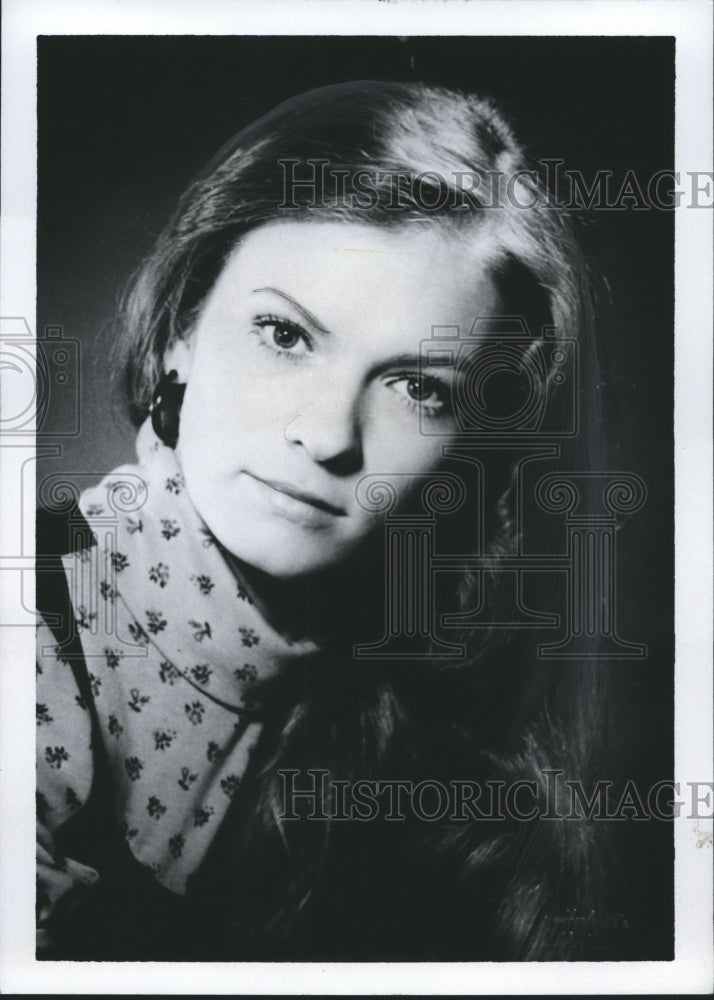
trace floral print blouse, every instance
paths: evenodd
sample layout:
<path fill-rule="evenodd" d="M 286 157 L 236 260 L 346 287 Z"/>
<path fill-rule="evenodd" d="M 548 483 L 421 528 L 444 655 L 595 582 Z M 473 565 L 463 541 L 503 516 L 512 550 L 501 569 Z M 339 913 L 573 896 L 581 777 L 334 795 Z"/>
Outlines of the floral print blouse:
<path fill-rule="evenodd" d="M 242 777 L 262 726 L 250 709 L 253 684 L 318 651 L 312 640 L 286 641 L 261 615 L 188 498 L 175 453 L 157 439 L 147 421 L 137 441 L 138 465 L 121 467 L 81 496 L 79 506 L 96 543 L 62 558 L 101 732 L 93 733 L 90 713 L 61 647 L 43 620 L 38 625 L 37 668 L 37 747 L 39 923 L 48 918 L 57 900 L 77 884 L 96 881 L 97 873 L 73 859 L 57 857 L 53 835 L 88 798 L 93 778 L 92 739 L 102 740 L 118 792 L 115 805 L 118 825 L 133 855 L 168 889 L 181 894 L 206 853 Z"/>

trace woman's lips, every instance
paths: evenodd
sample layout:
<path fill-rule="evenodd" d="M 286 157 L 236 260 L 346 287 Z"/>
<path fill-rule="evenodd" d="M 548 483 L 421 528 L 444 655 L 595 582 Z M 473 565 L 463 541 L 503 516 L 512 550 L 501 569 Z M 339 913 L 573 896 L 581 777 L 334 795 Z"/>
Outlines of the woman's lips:
<path fill-rule="evenodd" d="M 270 479 L 264 479 L 252 473 L 245 474 L 258 485 L 265 499 L 278 514 L 295 523 L 313 527 L 325 526 L 332 522 L 334 518 L 346 516 L 346 509 L 330 503 L 319 496 L 303 491 L 289 483 Z"/>

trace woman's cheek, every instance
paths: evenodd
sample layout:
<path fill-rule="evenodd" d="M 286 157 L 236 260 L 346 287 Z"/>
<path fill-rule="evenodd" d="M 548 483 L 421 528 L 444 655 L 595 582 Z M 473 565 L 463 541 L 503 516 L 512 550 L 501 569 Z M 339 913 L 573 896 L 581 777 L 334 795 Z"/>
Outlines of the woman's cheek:
<path fill-rule="evenodd" d="M 385 428 L 380 436 L 379 446 L 375 454 L 375 466 L 381 466 L 380 471 L 407 474 L 424 474 L 436 470 L 443 464 L 442 447 L 444 439 L 438 436 L 427 435 L 421 432 L 418 416 L 411 414 L 410 426 L 401 428 L 401 434 Z"/>

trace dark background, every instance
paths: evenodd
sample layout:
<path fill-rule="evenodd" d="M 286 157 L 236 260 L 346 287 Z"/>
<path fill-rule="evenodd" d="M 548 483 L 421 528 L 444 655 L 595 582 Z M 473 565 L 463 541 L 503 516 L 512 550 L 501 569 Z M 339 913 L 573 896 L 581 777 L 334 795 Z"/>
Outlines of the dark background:
<path fill-rule="evenodd" d="M 59 458 L 40 462 L 37 480 L 52 472 L 101 475 L 133 457 L 133 429 L 110 407 L 110 345 L 118 301 L 127 281 L 152 244 L 189 180 L 234 132 L 287 97 L 315 86 L 355 79 L 424 80 L 495 96 L 536 158 L 562 158 L 566 169 L 583 171 L 587 179 L 603 168 L 622 178 L 632 168 L 645 185 L 655 171 L 673 168 L 674 41 L 666 38 L 82 37 L 38 39 L 38 330 L 61 325 L 64 337 L 80 341 L 79 434 L 53 438 L 52 431 L 72 426 L 71 393 L 53 393 L 42 439 L 62 445 Z M 648 485 L 648 502 L 618 534 L 618 614 L 621 637 L 648 645 L 647 660 L 614 663 L 629 693 L 619 727 L 633 777 L 645 785 L 671 775 L 673 732 L 673 215 L 664 210 L 594 212 L 591 251 L 611 290 L 611 303 L 603 317 L 600 339 L 608 416 L 608 469 L 637 472 Z M 671 945 L 671 828 L 653 822 L 646 838 L 630 822 L 622 837 L 632 836 L 633 865 L 640 867 L 641 910 L 650 914 L 652 957 L 666 958 Z"/>

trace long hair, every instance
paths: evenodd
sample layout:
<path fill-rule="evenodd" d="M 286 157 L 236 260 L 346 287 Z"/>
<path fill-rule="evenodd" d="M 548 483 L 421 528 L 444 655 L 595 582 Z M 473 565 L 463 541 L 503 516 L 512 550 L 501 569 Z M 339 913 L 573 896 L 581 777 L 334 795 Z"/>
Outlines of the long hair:
<path fill-rule="evenodd" d="M 579 404 L 588 414 L 577 437 L 562 447 L 559 459 L 584 470 L 599 468 L 601 445 L 591 278 L 573 225 L 493 101 L 428 85 L 363 81 L 319 89 L 291 99 L 238 133 L 215 157 L 185 194 L 126 298 L 119 344 L 123 385 L 134 421 L 144 420 L 167 346 L 188 335 L 229 254 L 248 231 L 271 222 L 337 220 L 399 230 L 434 224 L 466 241 L 477 238 L 509 314 L 527 319 L 536 353 L 542 327 L 552 329 L 555 341 L 577 340 L 580 360 Z M 235 897 L 256 899 L 253 924 L 275 941 L 289 938 L 330 876 L 331 841 L 345 838 L 325 823 L 292 827 L 281 819 L 281 770 L 323 768 L 342 780 L 393 774 L 446 776 L 460 766 L 464 775 L 544 782 L 544 773 L 558 769 L 585 782 L 602 751 L 604 695 L 598 665 L 581 662 L 551 666 L 535 657 L 533 636 L 508 627 L 507 597 L 494 571 L 490 579 L 499 629 L 464 629 L 465 657 L 453 662 L 355 664 L 347 654 L 311 668 L 310 677 L 286 682 L 274 697 L 274 711 L 254 763 L 248 815 L 225 824 L 220 837 L 220 879 Z M 595 906 L 604 853 L 587 823 L 445 824 L 414 834 L 423 858 L 438 858 L 475 911 L 488 912 L 488 932 L 496 958 L 580 957 L 587 943 L 563 930 L 558 914 Z M 488 551 L 493 557 L 515 551 L 526 525 L 515 516 L 515 463 L 504 461 L 502 490 L 488 517 Z M 463 613 L 475 607 L 485 575 L 466 568 L 448 592 Z M 246 873 L 246 857 L 282 885 L 274 897 Z M 472 958 L 476 953 L 465 931 L 461 950 L 453 943 L 449 957 Z M 546 522 L 539 527 L 542 552 L 557 542 Z M 552 387 L 555 367 L 546 360 L 545 389 Z"/>

